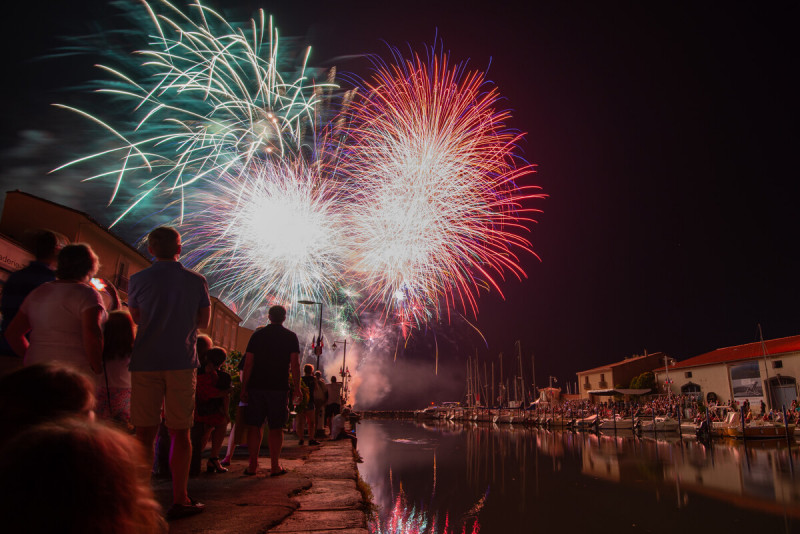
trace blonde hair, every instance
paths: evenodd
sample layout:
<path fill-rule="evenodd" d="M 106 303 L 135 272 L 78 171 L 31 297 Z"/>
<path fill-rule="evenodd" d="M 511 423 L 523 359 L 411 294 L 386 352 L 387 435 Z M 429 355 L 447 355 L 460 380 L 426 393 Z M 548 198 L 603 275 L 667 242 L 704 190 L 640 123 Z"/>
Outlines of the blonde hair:
<path fill-rule="evenodd" d="M 4 497 L 0 501 L 0 510 L 5 531 L 34 533 L 73 532 L 87 534 L 100 534 L 111 532 L 122 534 L 166 533 L 166 525 L 149 484 L 149 477 L 142 445 L 131 436 L 104 424 L 70 417 L 29 428 L 8 443 L 0 460 L 0 486 Z M 47 481 L 47 508 L 43 511 L 40 499 L 43 481 Z"/>

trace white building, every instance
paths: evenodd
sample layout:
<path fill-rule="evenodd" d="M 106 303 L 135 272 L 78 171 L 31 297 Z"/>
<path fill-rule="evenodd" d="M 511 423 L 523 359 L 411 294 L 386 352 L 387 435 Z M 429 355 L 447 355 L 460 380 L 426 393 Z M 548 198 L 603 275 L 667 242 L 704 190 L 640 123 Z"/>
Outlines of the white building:
<path fill-rule="evenodd" d="M 746 398 L 755 409 L 763 400 L 770 409 L 780 410 L 782 406 L 789 407 L 792 401 L 798 398 L 797 378 L 800 374 L 800 335 L 722 348 L 664 367 L 654 370 L 657 382 L 674 394 L 695 396 L 710 401 L 715 397 L 718 402 L 737 401 L 741 404 Z"/>

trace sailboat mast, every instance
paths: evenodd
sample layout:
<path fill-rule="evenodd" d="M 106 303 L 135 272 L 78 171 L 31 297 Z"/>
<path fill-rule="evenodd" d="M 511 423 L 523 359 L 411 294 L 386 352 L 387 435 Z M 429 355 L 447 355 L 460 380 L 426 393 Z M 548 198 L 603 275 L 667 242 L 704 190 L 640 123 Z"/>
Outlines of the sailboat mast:
<path fill-rule="evenodd" d="M 495 379 L 494 366 L 494 362 L 492 362 L 491 367 L 491 387 L 492 397 L 491 401 L 493 407 L 496 402 L 497 398 L 495 394 Z"/>
<path fill-rule="evenodd" d="M 760 342 L 765 365 L 765 380 L 767 396 L 767 403 L 770 409 L 773 409 L 772 402 L 771 390 L 769 380 L 768 362 L 767 357 L 767 352 L 760 323 L 759 322 L 758 327 Z"/>
<path fill-rule="evenodd" d="M 522 361 L 521 354 L 521 342 L 517 339 L 518 359 L 520 374 L 520 378 L 519 376 L 521 391 L 521 406 L 525 406 L 525 390 L 524 385 Z"/>
<path fill-rule="evenodd" d="M 488 408 L 489 406 L 490 408 L 490 399 L 487 398 L 489 393 L 488 391 L 487 376 L 488 378 L 487 369 L 487 365 L 485 360 L 484 362 L 484 377 L 483 390 L 484 398 L 486 398 L 486 401 L 484 403 L 484 407 Z"/>
<path fill-rule="evenodd" d="M 471 369 L 470 360 L 468 357 L 467 366 L 467 375 L 466 380 L 467 392 L 466 399 L 468 407 L 471 406 L 471 402 L 472 394 L 471 389 L 472 385 L 471 380 Z"/>

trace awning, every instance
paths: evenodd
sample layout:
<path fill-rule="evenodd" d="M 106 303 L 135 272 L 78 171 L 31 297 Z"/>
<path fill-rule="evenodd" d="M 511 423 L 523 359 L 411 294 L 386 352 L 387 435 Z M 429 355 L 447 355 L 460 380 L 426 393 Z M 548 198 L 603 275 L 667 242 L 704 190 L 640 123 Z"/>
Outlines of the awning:
<path fill-rule="evenodd" d="M 586 393 L 593 395 L 602 396 L 625 395 L 642 395 L 651 393 L 652 389 L 625 389 L 620 388 L 616 389 L 611 389 L 591 390 Z"/>

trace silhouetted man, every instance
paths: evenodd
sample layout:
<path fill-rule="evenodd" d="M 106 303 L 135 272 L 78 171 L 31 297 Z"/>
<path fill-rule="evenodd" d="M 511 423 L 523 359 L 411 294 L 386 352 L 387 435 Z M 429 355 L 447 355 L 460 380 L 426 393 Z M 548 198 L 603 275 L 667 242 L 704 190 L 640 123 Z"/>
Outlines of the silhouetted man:
<path fill-rule="evenodd" d="M 283 430 L 288 420 L 289 411 L 288 406 L 289 372 L 291 367 L 292 386 L 295 400 L 300 398 L 300 380 L 299 343 L 296 334 L 282 326 L 286 316 L 286 310 L 281 306 L 274 306 L 269 309 L 268 316 L 270 324 L 254 332 L 249 341 L 246 351 L 242 382 L 241 400 L 248 403 L 245 412 L 245 422 L 248 426 L 249 467 L 243 473 L 249 476 L 255 475 L 258 467 L 258 456 L 263 435 L 261 428 L 266 419 L 268 426 L 268 441 L 271 463 L 270 476 L 278 476 L 287 473 L 280 465 L 280 457 L 283 441 Z"/>
<path fill-rule="evenodd" d="M 189 498 L 187 491 L 191 454 L 190 430 L 193 425 L 197 368 L 199 364 L 196 349 L 197 329 L 208 327 L 210 316 L 210 302 L 206 280 L 203 276 L 183 267 L 178 261 L 181 250 L 180 234 L 173 228 L 159 227 L 148 235 L 148 250 L 157 259 L 150 267 L 131 276 L 129 288 L 129 306 L 133 319 L 139 325 L 130 364 L 132 380 L 131 405 L 131 421 L 136 428 L 136 433 L 150 455 L 149 466 L 152 466 L 153 444 L 161 418 L 162 403 L 165 411 L 165 423 L 170 435 L 170 465 L 173 489 L 173 505 L 167 513 L 167 519 L 176 519 L 201 512 L 205 506 Z"/>

